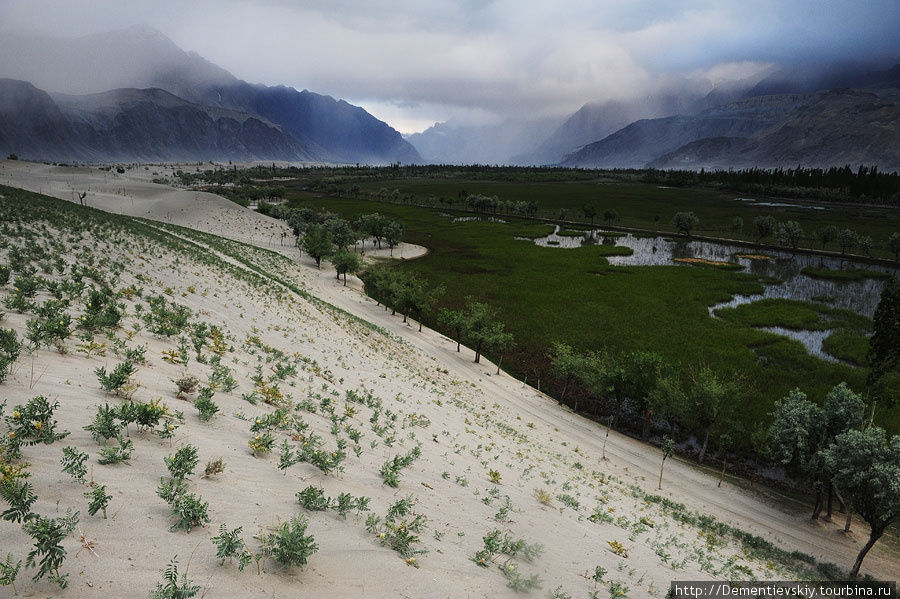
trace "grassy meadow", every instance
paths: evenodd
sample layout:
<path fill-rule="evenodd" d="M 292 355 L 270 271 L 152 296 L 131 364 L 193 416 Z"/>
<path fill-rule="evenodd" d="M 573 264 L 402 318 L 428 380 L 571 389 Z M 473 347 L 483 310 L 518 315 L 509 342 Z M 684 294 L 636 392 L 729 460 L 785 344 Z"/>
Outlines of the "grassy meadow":
<path fill-rule="evenodd" d="M 722 375 L 739 377 L 747 396 L 736 399 L 734 407 L 739 427 L 748 433 L 767 419 L 774 402 L 796 386 L 818 400 L 832 387 L 843 380 L 859 391 L 864 388 L 864 370 L 812 357 L 799 342 L 752 328 L 761 324 L 823 327 L 824 318 L 834 318 L 829 307 L 782 301 L 764 310 L 763 318 L 734 318 L 711 318 L 707 308 L 736 294 L 760 293 L 764 287 L 755 275 L 721 269 L 677 266 L 625 267 L 610 266 L 603 256 L 624 249 L 599 245 L 568 249 L 545 248 L 514 238 L 549 233 L 550 226 L 509 218 L 507 223 L 480 221 L 454 222 L 440 210 L 335 197 L 316 197 L 306 192 L 290 191 L 288 196 L 295 205 L 332 210 L 349 218 L 376 211 L 406 223 L 405 240 L 429 248 L 428 256 L 397 265 L 447 289 L 440 305 L 460 308 L 468 295 L 497 306 L 507 328 L 515 335 L 516 347 L 503 361 L 511 373 L 558 396 L 562 384 L 552 378 L 546 353 L 553 342 L 564 342 L 580 350 L 622 352 L 639 349 L 655 351 L 684 372 L 707 364 Z M 653 228 L 653 214 L 663 213 L 661 224 L 670 222 L 673 211 L 693 209 L 704 222 L 715 224 L 714 215 L 729 222 L 740 209 L 747 223 L 754 213 L 741 203 L 725 200 L 719 193 L 628 185 L 606 186 L 580 183 L 530 184 L 480 183 L 464 186 L 467 193 L 495 194 L 518 199 L 537 199 L 542 211 L 579 206 L 592 195 L 601 199 L 604 193 L 622 217 L 618 224 Z M 391 184 L 419 195 L 448 195 L 459 183 L 400 181 Z M 832 326 L 860 331 L 869 327 L 868 319 L 844 313 Z M 880 412 L 880 420 L 892 430 L 900 429 L 900 409 Z M 858 335 L 852 343 L 838 336 L 832 342 L 842 342 L 841 357 L 849 353 L 859 360 Z M 883 220 L 866 221 L 871 235 L 885 235 L 887 228 Z M 821 211 L 806 211 L 816 217 Z"/>

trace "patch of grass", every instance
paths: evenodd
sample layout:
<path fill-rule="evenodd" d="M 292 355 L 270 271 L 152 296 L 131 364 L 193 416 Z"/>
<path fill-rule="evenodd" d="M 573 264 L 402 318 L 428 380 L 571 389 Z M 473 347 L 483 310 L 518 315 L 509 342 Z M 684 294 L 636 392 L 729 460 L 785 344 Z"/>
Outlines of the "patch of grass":
<path fill-rule="evenodd" d="M 867 365 L 866 354 L 869 348 L 869 339 L 866 335 L 846 330 L 836 330 L 824 339 L 822 345 L 823 350 L 830 355 L 860 367 L 864 367 Z"/>
<path fill-rule="evenodd" d="M 840 281 L 854 281 L 864 279 L 890 279 L 893 275 L 889 273 L 867 269 L 832 269 L 813 267 L 804 267 L 801 271 L 801 273 L 813 278 Z"/>
<path fill-rule="evenodd" d="M 824 330 L 842 328 L 857 330 L 868 330 L 872 324 L 870 320 L 851 311 L 809 302 L 776 298 L 768 298 L 731 308 L 724 308 L 716 311 L 716 315 L 725 320 L 750 327 L 779 327 L 795 330 Z"/>

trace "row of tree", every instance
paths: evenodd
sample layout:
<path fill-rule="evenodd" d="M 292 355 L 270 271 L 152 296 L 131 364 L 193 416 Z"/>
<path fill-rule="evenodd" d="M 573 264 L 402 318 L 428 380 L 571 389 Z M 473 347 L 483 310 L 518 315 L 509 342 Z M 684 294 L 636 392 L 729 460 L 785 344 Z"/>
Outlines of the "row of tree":
<path fill-rule="evenodd" d="M 833 225 L 828 225 L 812 233 L 806 233 L 798 222 L 791 220 L 779 222 L 771 215 L 755 217 L 752 223 L 753 231 L 759 243 L 772 236 L 778 245 L 795 251 L 803 240 L 814 240 L 820 243 L 823 250 L 831 243 L 837 242 L 843 255 L 849 250 L 858 249 L 870 257 L 874 242 L 871 236 L 860 234 L 848 228 L 840 229 Z M 692 212 L 678 212 L 673 219 L 673 225 L 678 233 L 690 236 L 692 232 L 699 224 L 699 218 Z M 896 260 L 900 260 L 900 232 L 893 232 L 883 246 L 894 254 Z M 731 231 L 738 234 L 743 233 L 745 225 L 742 217 L 735 217 L 732 222 Z"/>

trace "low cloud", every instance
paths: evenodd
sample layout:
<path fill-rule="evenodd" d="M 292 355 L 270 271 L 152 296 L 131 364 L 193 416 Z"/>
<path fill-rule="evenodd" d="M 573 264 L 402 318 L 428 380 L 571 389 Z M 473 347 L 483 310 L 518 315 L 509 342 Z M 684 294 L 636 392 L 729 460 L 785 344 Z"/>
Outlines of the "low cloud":
<path fill-rule="evenodd" d="M 295 86 L 362 103 L 403 131 L 454 115 L 533 116 L 571 112 L 587 101 L 630 98 L 660 91 L 660 87 L 678 78 L 707 81 L 709 85 L 761 75 L 777 66 L 898 57 L 900 53 L 896 36 L 900 18 L 894 0 L 872 0 L 865 2 L 797 0 L 789 3 L 766 0 L 735 2 L 674 0 L 662 3 L 648 0 L 575 0 L 562 4 L 547 1 L 523 3 L 510 0 L 466 0 L 461 2 L 402 0 L 388 4 L 348 0 L 320 2 L 278 0 L 182 2 L 159 0 L 153 2 L 6 0 L 0 5 L 0 22 L 8 29 L 72 36 L 144 23 L 160 30 L 184 49 L 196 52 L 247 81 Z"/>

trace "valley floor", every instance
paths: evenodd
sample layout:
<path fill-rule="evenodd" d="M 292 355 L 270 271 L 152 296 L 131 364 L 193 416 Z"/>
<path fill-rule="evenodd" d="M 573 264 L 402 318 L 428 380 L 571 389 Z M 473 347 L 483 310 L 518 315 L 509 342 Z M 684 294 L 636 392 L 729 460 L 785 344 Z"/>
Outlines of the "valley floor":
<path fill-rule="evenodd" d="M 0 183 L 72 201 L 83 191 L 87 206 L 154 221 L 123 230 L 117 222 L 90 230 L 64 260 L 91 254 L 123 265 L 116 287 L 136 286 L 191 309 L 192 322 L 208 322 L 226 333 L 230 347 L 220 360 L 232 370 L 237 388 L 213 396 L 222 411 L 209 422 L 201 422 L 192 403 L 175 398 L 173 380 L 186 372 L 206 381 L 211 367 L 192 359 L 185 367 L 162 359 L 180 343 L 135 326 L 137 297 L 128 298 L 126 326 L 113 334 L 123 347 L 147 346 L 148 364 L 138 368 L 134 401 L 162 400 L 186 415 L 171 441 L 131 429 L 134 453 L 128 464 L 99 465 L 96 444 L 86 430 L 99 405 L 124 403 L 100 390 L 94 369 L 118 364 L 111 338 L 106 356 L 84 357 L 71 338 L 67 355 L 48 348 L 20 357 L 13 373 L 0 387 L 7 413 L 37 394 L 61 402 L 55 417 L 70 435 L 54 444 L 22 448 L 38 498 L 33 511 L 56 518 L 70 507 L 82 513 L 75 535 L 63 542 L 69 554 L 60 571 L 70 574 L 64 597 L 144 597 L 161 579 L 160 571 L 174 555 L 205 597 L 257 596 L 278 597 L 519 597 L 508 585 L 537 574 L 542 582 L 541 597 L 557 588 L 574 597 L 611 595 L 620 584 L 634 597 L 663 597 L 671 580 L 811 578 L 817 571 L 794 551 L 847 570 L 868 535 L 864 522 L 854 521 L 852 534 L 842 534 L 843 516 L 828 524 L 808 521 L 808 506 L 736 486 L 677 458 L 666 462 L 662 491 L 656 490 L 661 456 L 655 448 L 602 428 L 486 363 L 472 364 L 472 352 L 431 330 L 404 323 L 361 293 L 358 279 L 344 287 L 324 264 L 322 270 L 282 242 L 285 225 L 216 196 L 153 184 L 154 172 L 177 167 L 138 167 L 125 172 L 0 161 Z M 302 512 L 319 547 L 304 569 L 286 569 L 267 559 L 259 577 L 254 563 L 239 573 L 234 564 L 220 566 L 211 541 L 221 525 L 240 527 L 251 551 L 259 545 L 252 537 Z M 383 520 L 390 504 L 411 494 L 426 523 L 415 546 L 427 551 L 406 561 L 365 527 L 366 514 L 306 511 L 294 495 L 310 484 L 334 498 L 343 492 L 371 498 L 370 509 Z M 169 509 L 154 491 L 166 470 L 163 458 L 189 443 L 198 447 L 201 463 L 221 456 L 227 465 L 223 474 L 189 480 L 190 490 L 209 502 L 210 524 L 190 532 L 170 532 Z M 285 395 L 286 418 L 309 434 L 272 429 L 278 442 L 271 454 L 255 457 L 248 447 L 250 425 L 276 409 L 241 399 L 259 390 L 259 372 Z M 108 519 L 88 515 L 84 488 L 60 472 L 61 447 L 70 445 L 90 454 L 91 477 L 112 492 Z M 342 470 L 327 474 L 305 462 L 279 470 L 279 442 L 297 446 L 315 435 L 329 452 L 348 444 Z M 472 560 L 494 529 L 544 548 L 537 558 L 497 555 L 482 568 Z M 862 571 L 882 580 L 900 576 L 896 551 L 882 540 L 868 556 Z M 74 224 L 47 218 L 46 232 L 31 226 L 14 243 L 78 238 Z M 23 560 L 31 542 L 17 525 L 0 521 L 0 552 Z M 397 489 L 384 485 L 379 470 L 386 461 L 419 447 L 422 455 L 402 471 Z M 49 595 L 57 590 L 46 581 L 30 582 L 34 569 L 23 568 L 17 583 L 19 595 Z M 8 310 L 0 324 L 25 336 L 28 316 Z M 413 259 L 424 249 L 403 245 L 394 252 Z M 739 536 L 732 529 L 756 535 L 785 552 Z M 77 538 L 81 533 L 95 546 L 83 549 Z M 601 582 L 591 580 L 598 566 L 606 570 Z M 355 442 L 348 431 L 363 433 Z M 0 294 L 11 294 L 12 281 Z"/>

